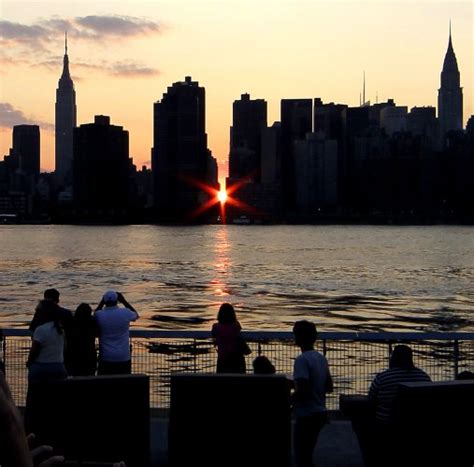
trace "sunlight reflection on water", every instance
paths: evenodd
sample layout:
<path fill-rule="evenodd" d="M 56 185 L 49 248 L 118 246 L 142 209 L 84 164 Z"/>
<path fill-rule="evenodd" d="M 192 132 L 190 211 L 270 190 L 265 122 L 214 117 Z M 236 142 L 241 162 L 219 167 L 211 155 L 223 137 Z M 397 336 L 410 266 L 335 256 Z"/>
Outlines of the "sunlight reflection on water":
<path fill-rule="evenodd" d="M 86 226 L 18 226 L 0 226 L 0 320 L 3 326 L 24 325 L 30 318 L 36 302 L 46 287 L 57 287 L 61 292 L 62 305 L 73 309 L 82 301 L 95 304 L 106 289 L 117 288 L 140 310 L 143 317 L 136 326 L 169 329 L 209 329 L 222 302 L 228 301 L 234 304 L 243 327 L 247 329 L 289 330 L 296 319 L 308 318 L 317 322 L 321 330 L 357 331 L 398 330 L 473 330 L 474 229 L 470 227 L 283 226 L 213 226 L 191 227 L 129 226 L 106 227 Z"/>

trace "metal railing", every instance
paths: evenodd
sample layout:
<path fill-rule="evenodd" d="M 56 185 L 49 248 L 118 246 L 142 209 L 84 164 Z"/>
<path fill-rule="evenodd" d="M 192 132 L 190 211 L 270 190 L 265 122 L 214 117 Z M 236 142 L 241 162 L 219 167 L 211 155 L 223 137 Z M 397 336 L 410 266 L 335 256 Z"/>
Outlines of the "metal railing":
<path fill-rule="evenodd" d="M 328 398 L 327 404 L 329 409 L 338 409 L 339 394 L 366 394 L 371 381 L 376 373 L 386 369 L 392 348 L 398 343 L 407 343 L 412 347 L 416 366 L 424 369 L 434 381 L 454 379 L 459 372 L 474 368 L 474 333 L 379 333 L 321 332 L 315 348 L 324 353 L 328 360 L 336 389 Z M 210 334 L 206 331 L 163 331 L 131 330 L 132 358 L 132 372 L 150 375 L 150 399 L 152 407 L 169 407 L 170 375 L 177 372 L 214 372 L 217 357 Z M 3 329 L 2 351 L 8 381 L 17 404 L 24 405 L 27 387 L 27 370 L 25 365 L 30 344 L 30 332 L 23 329 Z M 292 333 L 286 332 L 265 332 L 243 332 L 253 352 L 246 359 L 248 372 L 252 372 L 252 360 L 258 355 L 265 355 L 272 361 L 278 373 L 292 374 L 293 362 L 300 350 L 294 345 Z"/>

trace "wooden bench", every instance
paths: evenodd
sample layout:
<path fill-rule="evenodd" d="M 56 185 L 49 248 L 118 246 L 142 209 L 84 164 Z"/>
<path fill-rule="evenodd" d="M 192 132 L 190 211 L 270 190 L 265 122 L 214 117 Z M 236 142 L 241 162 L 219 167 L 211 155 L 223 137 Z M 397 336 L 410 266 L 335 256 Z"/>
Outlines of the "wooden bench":
<path fill-rule="evenodd" d="M 375 423 L 374 411 L 366 396 L 340 396 L 340 409 L 351 420 L 359 442 L 366 465 L 380 467 L 385 465 L 406 466 L 472 467 L 474 463 L 473 425 L 474 419 L 474 381 L 458 381 L 404 383 L 400 384 L 393 405 L 390 425 L 384 434 L 388 438 L 381 444 L 380 429 Z"/>
<path fill-rule="evenodd" d="M 150 419 L 149 396 L 149 377 L 144 375 L 119 375 L 115 376 L 78 377 L 63 380 L 37 383 L 29 387 L 25 419 L 27 431 L 34 432 L 40 444 L 48 444 L 54 447 L 56 453 L 63 455 L 69 460 L 82 461 L 109 462 L 125 461 L 128 467 L 147 467 L 150 461 Z"/>
<path fill-rule="evenodd" d="M 169 442 L 169 458 L 172 466 L 177 467 L 192 465 L 202 465 L 208 467 L 231 467 L 254 466 L 291 467 L 291 433 L 289 396 L 290 392 L 287 377 L 278 375 L 179 374 L 171 376 L 171 392 Z"/>

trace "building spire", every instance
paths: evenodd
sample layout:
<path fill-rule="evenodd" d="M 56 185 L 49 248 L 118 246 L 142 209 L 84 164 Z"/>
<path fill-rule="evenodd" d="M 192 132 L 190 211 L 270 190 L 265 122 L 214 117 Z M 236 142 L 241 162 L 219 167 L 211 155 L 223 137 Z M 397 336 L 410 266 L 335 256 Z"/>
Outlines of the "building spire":
<path fill-rule="evenodd" d="M 363 72 L 363 103 L 364 107 L 366 103 L 366 90 L 365 73 L 365 69 Z"/>
<path fill-rule="evenodd" d="M 66 85 L 72 85 L 72 81 L 69 70 L 69 59 L 68 54 L 67 35 L 67 31 L 65 31 L 64 46 L 65 50 L 64 51 L 63 64 L 63 68 L 62 73 L 59 84 Z"/>

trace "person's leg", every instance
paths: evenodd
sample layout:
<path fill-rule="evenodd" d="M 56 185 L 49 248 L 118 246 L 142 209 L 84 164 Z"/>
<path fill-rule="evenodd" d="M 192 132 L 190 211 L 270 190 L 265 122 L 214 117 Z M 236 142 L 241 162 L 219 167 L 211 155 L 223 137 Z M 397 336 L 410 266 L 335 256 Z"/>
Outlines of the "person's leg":
<path fill-rule="evenodd" d="M 131 374 L 131 360 L 123 362 L 115 362 L 99 361 L 98 371 L 98 375 L 112 375 L 127 374 Z"/>
<path fill-rule="evenodd" d="M 294 450 L 296 466 L 299 467 L 311 467 L 312 465 L 313 452 L 320 432 L 327 420 L 327 414 L 325 413 L 317 414 L 311 416 L 298 418 L 295 422 L 294 439 Z"/>

